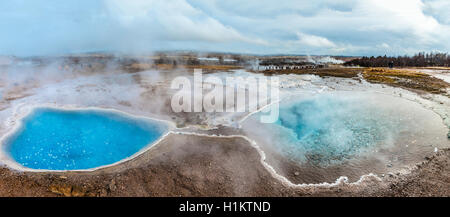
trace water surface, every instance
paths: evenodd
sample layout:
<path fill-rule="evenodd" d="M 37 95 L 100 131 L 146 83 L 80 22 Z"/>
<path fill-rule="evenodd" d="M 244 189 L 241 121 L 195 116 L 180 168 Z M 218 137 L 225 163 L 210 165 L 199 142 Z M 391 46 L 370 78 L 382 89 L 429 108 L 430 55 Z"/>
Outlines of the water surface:
<path fill-rule="evenodd" d="M 382 174 L 406 168 L 423 160 L 425 156 L 430 155 L 437 149 L 449 147 L 447 136 L 448 129 L 443 123 L 441 118 L 431 110 L 427 110 L 417 103 L 398 97 L 378 93 L 337 91 L 330 93 L 312 94 L 299 94 L 282 101 L 280 105 L 280 113 L 277 123 L 265 124 L 259 122 L 259 113 L 253 116 L 243 123 L 243 129 L 252 138 L 257 140 L 272 157 L 269 161 L 282 173 L 300 172 L 302 174 L 295 177 L 300 183 L 323 182 L 332 182 L 341 176 L 349 176 L 354 182 L 362 175 L 370 173 Z M 287 166 L 286 162 L 294 162 L 295 167 Z"/>
<path fill-rule="evenodd" d="M 22 126 L 6 140 L 5 151 L 16 161 L 25 167 L 35 169 L 60 170 L 77 170 L 94 168 L 115 163 L 133 155 L 160 138 L 167 130 L 167 126 L 160 122 L 130 117 L 117 113 L 98 110 L 84 110 L 70 111 L 45 108 L 38 108 L 22 120 Z"/>

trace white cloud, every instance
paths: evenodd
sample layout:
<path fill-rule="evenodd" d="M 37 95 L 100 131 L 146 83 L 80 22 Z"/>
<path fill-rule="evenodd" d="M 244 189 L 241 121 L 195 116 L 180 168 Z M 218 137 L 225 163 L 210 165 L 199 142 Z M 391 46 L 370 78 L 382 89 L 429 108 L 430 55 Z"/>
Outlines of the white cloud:
<path fill-rule="evenodd" d="M 298 38 L 298 42 L 302 45 L 310 46 L 315 47 L 332 48 L 337 46 L 332 42 L 326 38 L 314 35 L 305 34 L 305 33 L 298 32 L 297 34 Z"/>
<path fill-rule="evenodd" d="M 119 22 L 129 29 L 139 32 L 146 28 L 152 29 L 152 34 L 147 37 L 153 37 L 157 35 L 159 40 L 193 41 L 220 42 L 232 42 L 241 41 L 250 43 L 254 42 L 231 27 L 224 25 L 215 19 L 206 15 L 201 11 L 193 7 L 184 0 L 167 0 L 163 1 L 153 0 L 136 0 L 132 1 L 112 0 L 105 0 L 106 5 L 112 14 L 116 15 Z"/>
<path fill-rule="evenodd" d="M 423 10 L 424 8 L 424 13 L 434 17 L 439 22 L 443 24 L 450 25 L 450 12 L 449 14 L 450 6 L 450 1 L 446 0 L 425 0 Z"/>
<path fill-rule="evenodd" d="M 389 49 L 390 48 L 389 44 L 385 43 L 380 43 L 382 44 L 378 45 L 378 47 L 386 49 Z"/>
<path fill-rule="evenodd" d="M 400 55 L 433 50 L 450 51 L 450 2 L 446 0 L 346 0 L 342 1 L 324 0 L 317 1 L 301 0 L 285 0 L 281 1 L 261 0 L 242 1 L 238 0 L 128 0 L 68 0 L 63 2 L 56 0 L 35 0 L 31 1 L 1 1 L 0 6 L 0 54 L 40 54 L 103 50 L 117 50 L 127 52 L 174 49 L 179 50 L 185 49 L 268 54 L 273 53 L 367 55 Z"/>

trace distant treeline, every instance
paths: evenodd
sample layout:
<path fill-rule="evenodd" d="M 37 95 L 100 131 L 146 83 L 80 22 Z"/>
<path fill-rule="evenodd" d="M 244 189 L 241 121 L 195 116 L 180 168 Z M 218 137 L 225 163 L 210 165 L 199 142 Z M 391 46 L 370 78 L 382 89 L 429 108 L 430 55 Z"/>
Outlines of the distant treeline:
<path fill-rule="evenodd" d="M 392 64 L 395 67 L 422 67 L 439 66 L 443 66 L 447 67 L 450 66 L 450 56 L 446 53 L 426 53 L 422 52 L 412 56 L 405 56 L 391 57 L 383 56 L 373 57 L 375 56 L 369 57 L 364 57 L 345 62 L 344 65 L 349 66 L 375 67 L 387 67 Z"/>

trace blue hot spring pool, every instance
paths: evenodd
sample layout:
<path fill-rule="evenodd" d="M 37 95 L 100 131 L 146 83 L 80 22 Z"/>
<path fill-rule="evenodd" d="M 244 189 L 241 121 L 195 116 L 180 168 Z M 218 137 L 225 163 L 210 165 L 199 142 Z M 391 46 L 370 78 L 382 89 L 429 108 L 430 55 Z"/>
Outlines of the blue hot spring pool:
<path fill-rule="evenodd" d="M 348 176 L 354 180 L 365 174 L 372 173 L 386 173 L 421 161 L 425 156 L 434 152 L 435 148 L 439 149 L 450 146 L 446 136 L 448 129 L 438 115 L 416 103 L 402 98 L 383 94 L 359 92 L 337 92 L 314 95 L 308 94 L 300 94 L 283 100 L 279 106 L 279 119 L 274 123 L 261 123 L 259 118 L 262 113 L 258 113 L 252 116 L 243 123 L 243 128 L 246 134 L 257 141 L 270 156 L 281 156 L 269 160 L 279 167 L 280 173 L 284 173 L 282 163 L 277 161 L 287 162 L 279 159 L 287 159 L 299 166 L 296 172 L 303 175 L 295 177 L 300 182 L 331 182 L 340 176 Z"/>
<path fill-rule="evenodd" d="M 46 108 L 37 108 L 22 120 L 21 128 L 8 137 L 3 145 L 5 152 L 18 163 L 27 168 L 53 170 L 75 170 L 90 169 L 115 163 L 133 155 L 157 140 L 168 131 L 168 126 L 160 122 L 135 118 L 113 112 L 97 110 L 81 110 L 71 111 Z"/>
<path fill-rule="evenodd" d="M 318 164 L 326 164 L 347 159 L 379 144 L 390 142 L 398 133 L 401 128 L 401 120 L 403 117 L 388 115 L 389 111 L 374 107 L 368 106 L 351 98 L 343 97 L 335 97 L 328 95 L 324 96 L 287 103 L 280 107 L 280 116 L 274 127 L 286 134 L 285 138 L 288 142 L 282 147 L 285 152 L 292 157 Z"/>

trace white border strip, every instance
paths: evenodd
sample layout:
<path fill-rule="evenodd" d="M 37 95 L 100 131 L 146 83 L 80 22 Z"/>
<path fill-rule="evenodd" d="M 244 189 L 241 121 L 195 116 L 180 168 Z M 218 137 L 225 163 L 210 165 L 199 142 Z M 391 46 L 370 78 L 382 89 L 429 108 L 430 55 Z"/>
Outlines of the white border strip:
<path fill-rule="evenodd" d="M 115 109 L 110 108 L 88 107 L 80 107 L 68 105 L 66 106 L 60 106 L 52 104 L 42 104 L 40 105 L 27 106 L 25 107 L 16 109 L 15 113 L 19 112 L 21 114 L 14 121 L 20 122 L 17 124 L 15 124 L 13 128 L 7 133 L 0 138 L 0 161 L 4 164 L 10 168 L 14 170 L 26 172 L 50 172 L 54 173 L 77 172 L 91 172 L 108 167 L 112 167 L 117 165 L 131 160 L 146 152 L 158 144 L 169 135 L 171 134 L 173 129 L 176 128 L 174 123 L 169 121 L 152 118 L 144 116 L 135 115 L 131 114 Z M 68 111 L 105 111 L 111 113 L 115 113 L 127 117 L 134 119 L 142 119 L 151 120 L 155 122 L 161 122 L 165 124 L 168 128 L 166 133 L 162 135 L 159 139 L 153 142 L 148 144 L 138 152 L 128 157 L 114 163 L 93 168 L 89 169 L 71 170 L 58 170 L 38 169 L 34 169 L 26 167 L 20 164 L 11 158 L 9 154 L 5 153 L 5 140 L 15 133 L 23 127 L 23 119 L 33 112 L 34 110 L 40 108 L 47 109 L 54 109 Z M 25 109 L 25 112 L 21 113 L 17 109 Z"/>
<path fill-rule="evenodd" d="M 286 186 L 294 188 L 317 187 L 332 187 L 337 186 L 342 184 L 357 185 L 361 184 L 365 179 L 372 177 L 381 182 L 383 180 L 376 175 L 372 173 L 360 176 L 360 179 L 355 182 L 349 183 L 347 176 L 342 176 L 337 179 L 334 183 L 326 183 L 328 182 L 305 184 L 307 183 L 297 184 L 293 183 L 284 176 L 280 175 L 273 167 L 266 162 L 266 154 L 256 142 L 256 141 L 252 140 L 245 136 L 241 135 L 214 135 L 204 134 L 185 132 L 174 132 L 174 134 L 182 135 L 186 135 L 199 136 L 213 138 L 241 138 L 245 140 L 250 143 L 252 147 L 256 149 L 260 156 L 260 162 L 264 167 L 273 177 L 281 182 Z"/>

